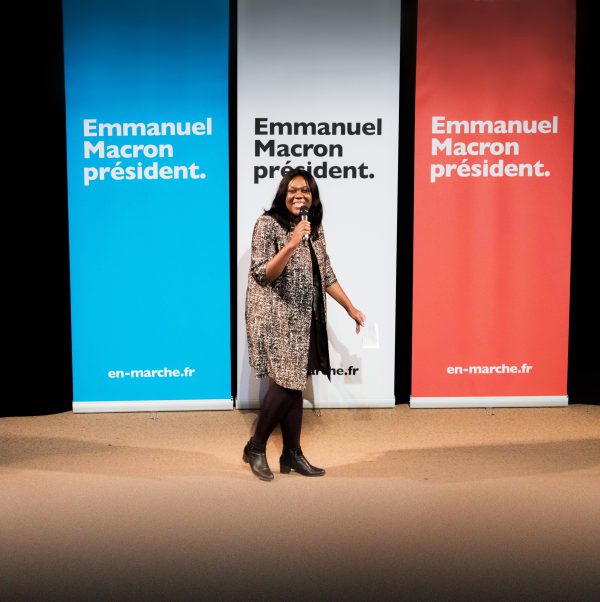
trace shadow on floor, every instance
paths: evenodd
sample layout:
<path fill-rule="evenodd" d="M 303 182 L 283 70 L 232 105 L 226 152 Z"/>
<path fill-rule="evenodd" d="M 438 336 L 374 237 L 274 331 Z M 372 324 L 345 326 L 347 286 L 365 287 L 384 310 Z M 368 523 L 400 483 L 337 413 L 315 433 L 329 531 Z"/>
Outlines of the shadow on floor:
<path fill-rule="evenodd" d="M 210 476 L 247 477 L 246 473 L 241 471 L 241 449 L 239 465 L 230 464 L 209 453 L 146 447 L 138 447 L 105 443 L 84 441 L 65 438 L 3 436 L 0 439 L 0 465 L 26 469 L 55 471 L 157 479 L 173 477 Z"/>
<path fill-rule="evenodd" d="M 399 477 L 414 480 L 440 482 L 462 482 L 476 480 L 559 473 L 592 468 L 600 465 L 600 439 L 582 439 L 577 441 L 543 442 L 527 444 L 507 444 L 398 450 L 391 450 L 381 455 L 362 461 L 334 467 L 327 470 L 330 477 L 363 477 L 390 478 Z"/>

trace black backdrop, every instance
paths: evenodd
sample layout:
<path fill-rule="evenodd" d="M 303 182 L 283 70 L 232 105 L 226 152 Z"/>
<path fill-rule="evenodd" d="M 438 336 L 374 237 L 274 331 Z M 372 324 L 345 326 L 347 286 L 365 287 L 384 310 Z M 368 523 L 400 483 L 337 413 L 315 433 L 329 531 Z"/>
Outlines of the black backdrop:
<path fill-rule="evenodd" d="M 5 353 L 2 369 L 3 395 L 0 415 L 29 415 L 68 411 L 72 400 L 64 88 L 60 0 L 36 0 L 27 4 L 15 3 L 5 9 L 5 106 L 3 128 L 6 133 L 3 212 Z M 598 279 L 598 198 L 592 182 L 596 171 L 592 144 L 596 131 L 593 120 L 592 72 L 597 45 L 592 30 L 592 0 L 577 1 L 577 39 L 572 267 L 568 391 L 571 403 L 600 404 L 598 336 L 598 298 L 595 290 Z M 395 392 L 397 403 L 407 403 L 410 395 L 412 242 L 412 204 L 400 203 L 398 221 L 397 336 Z M 401 101 L 399 187 L 400 199 L 413 198 L 413 127 L 417 0 L 402 0 Z M 232 224 L 235 228 L 236 193 L 235 170 L 235 78 L 231 76 L 231 158 Z M 232 32 L 235 32 L 235 0 L 231 2 Z M 232 249 L 232 266 L 235 270 L 236 248 Z M 231 51 L 235 58 L 235 38 L 233 34 Z M 231 360 L 235 368 L 236 355 L 234 348 Z M 231 385 L 235 394 L 235 377 Z M 232 309 L 236 299 L 232 293 Z"/>

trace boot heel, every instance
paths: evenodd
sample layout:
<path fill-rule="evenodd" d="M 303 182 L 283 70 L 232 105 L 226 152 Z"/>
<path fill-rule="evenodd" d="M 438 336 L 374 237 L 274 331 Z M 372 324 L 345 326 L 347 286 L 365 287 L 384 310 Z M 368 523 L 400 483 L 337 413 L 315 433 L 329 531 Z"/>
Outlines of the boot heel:
<path fill-rule="evenodd" d="M 280 473 L 283 474 L 289 474 L 291 471 L 291 467 L 288 465 L 281 463 L 280 464 Z"/>

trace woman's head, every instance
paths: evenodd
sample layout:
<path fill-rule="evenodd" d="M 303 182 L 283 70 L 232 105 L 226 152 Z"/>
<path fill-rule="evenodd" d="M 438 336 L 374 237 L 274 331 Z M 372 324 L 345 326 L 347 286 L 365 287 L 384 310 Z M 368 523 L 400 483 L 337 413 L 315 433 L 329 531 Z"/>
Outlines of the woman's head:
<path fill-rule="evenodd" d="M 264 213 L 272 216 L 283 226 L 289 229 L 298 221 L 302 204 L 309 209 L 308 217 L 312 227 L 312 236 L 316 238 L 316 232 L 322 220 L 323 211 L 318 188 L 315 178 L 308 172 L 300 168 L 296 168 L 287 173 L 282 179 L 279 185 L 274 199 L 270 209 Z"/>

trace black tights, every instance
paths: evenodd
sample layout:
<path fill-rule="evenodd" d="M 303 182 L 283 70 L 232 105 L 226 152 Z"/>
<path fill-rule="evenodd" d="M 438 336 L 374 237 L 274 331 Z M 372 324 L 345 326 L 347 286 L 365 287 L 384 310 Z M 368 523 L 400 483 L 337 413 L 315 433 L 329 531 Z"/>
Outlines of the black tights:
<path fill-rule="evenodd" d="M 254 445 L 257 449 L 264 450 L 269 437 L 276 426 L 280 425 L 283 438 L 284 449 L 298 449 L 300 445 L 300 438 L 303 406 L 302 391 L 284 388 L 269 378 L 269 386 L 264 398 L 253 438 Z"/>

